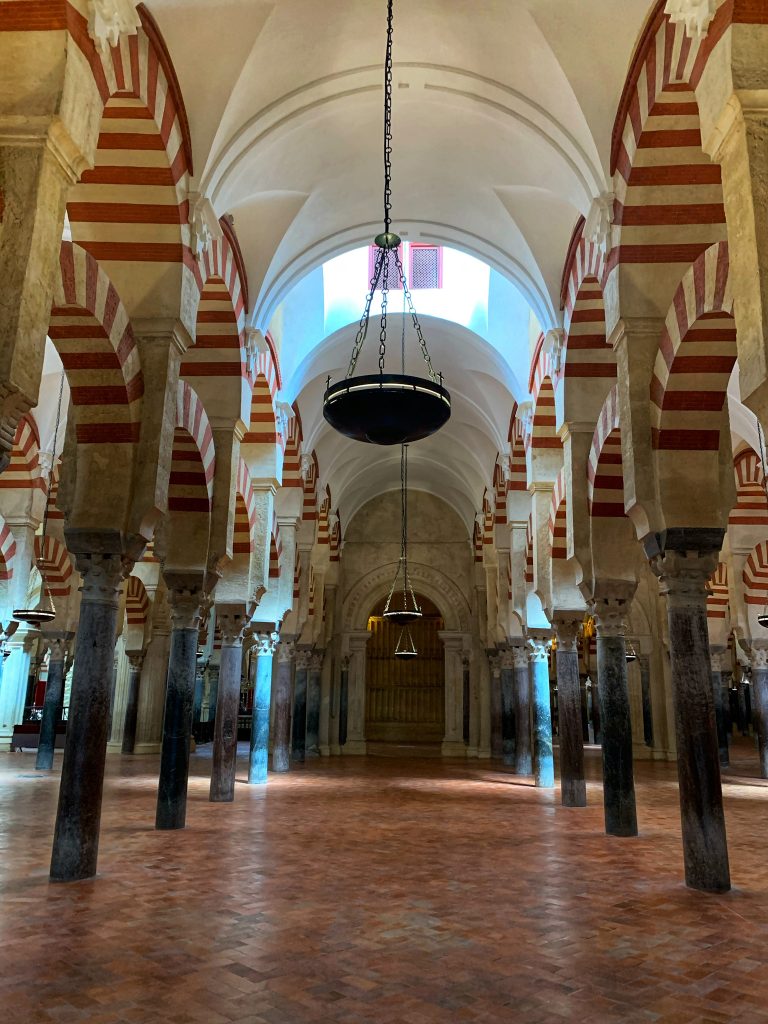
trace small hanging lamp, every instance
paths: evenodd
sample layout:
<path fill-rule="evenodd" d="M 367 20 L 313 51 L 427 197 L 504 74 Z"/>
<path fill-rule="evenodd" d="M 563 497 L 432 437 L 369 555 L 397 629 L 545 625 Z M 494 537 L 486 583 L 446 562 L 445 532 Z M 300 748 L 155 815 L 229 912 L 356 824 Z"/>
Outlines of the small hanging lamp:
<path fill-rule="evenodd" d="M 345 378 L 332 385 L 328 376 L 323 403 L 323 415 L 327 422 L 340 433 L 352 439 L 380 445 L 393 445 L 416 441 L 434 433 L 446 423 L 451 413 L 451 396 L 443 385 L 442 374 L 435 373 L 399 256 L 400 237 L 391 231 L 392 71 L 393 0 L 388 0 L 387 34 L 384 87 L 384 231 L 373 240 L 376 249 L 373 274 Z M 390 286 L 401 287 L 426 367 L 425 378 L 405 374 L 405 320 L 404 316 L 401 350 L 401 370 L 399 374 L 385 373 L 388 293 Z M 379 287 L 381 291 L 378 374 L 353 376 L 368 330 L 373 296 Z"/>
<path fill-rule="evenodd" d="M 41 591 L 39 604 L 34 608 L 24 608 L 14 609 L 12 613 L 14 619 L 35 628 L 53 620 L 56 616 L 56 612 L 47 583 L 44 569 L 45 565 L 45 544 L 49 515 L 50 495 L 56 459 L 56 452 L 61 413 L 65 373 L 62 369 L 53 439 L 53 449 L 46 493 L 46 500 L 43 518 L 40 549 L 41 555 L 36 565 L 41 577 Z"/>
<path fill-rule="evenodd" d="M 625 654 L 626 662 L 629 663 L 636 661 L 638 657 L 638 654 L 634 643 L 631 639 L 627 639 L 626 644 L 626 652 Z"/>
<path fill-rule="evenodd" d="M 403 626 L 422 617 L 422 612 L 416 601 L 408 571 L 407 545 L 408 541 L 407 508 L 407 445 L 401 445 L 401 545 L 399 561 L 383 613 L 384 618 Z"/>
<path fill-rule="evenodd" d="M 408 626 L 404 626 L 400 634 L 395 652 L 395 657 L 401 659 L 413 658 L 418 656 L 417 650 Z"/>

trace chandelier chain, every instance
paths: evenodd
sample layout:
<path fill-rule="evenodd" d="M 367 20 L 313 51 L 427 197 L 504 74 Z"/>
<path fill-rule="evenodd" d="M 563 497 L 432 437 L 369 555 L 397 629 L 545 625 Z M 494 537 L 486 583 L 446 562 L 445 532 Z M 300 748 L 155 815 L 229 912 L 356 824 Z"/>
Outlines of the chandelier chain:
<path fill-rule="evenodd" d="M 384 254 L 383 261 L 381 310 L 380 329 L 379 358 L 378 364 L 380 374 L 384 374 L 386 352 L 387 313 L 388 299 L 388 281 L 389 265 L 388 250 L 381 250 Z"/>
<path fill-rule="evenodd" d="M 398 253 L 394 250 L 394 256 L 397 270 L 403 287 L 404 295 L 422 353 L 423 358 L 430 378 L 433 382 L 437 382 L 438 377 L 433 368 L 427 346 L 417 314 L 414 305 L 404 270 Z"/>
<path fill-rule="evenodd" d="M 393 78 L 392 61 L 393 39 L 393 0 L 388 0 L 387 31 L 387 38 L 385 64 L 384 91 L 385 96 L 384 115 L 384 218 L 385 232 L 389 234 L 391 219 L 391 168 L 392 146 L 392 86 Z"/>
<path fill-rule="evenodd" d="M 377 250 L 373 274 L 369 284 L 369 288 L 363 313 L 359 323 L 357 334 L 346 375 L 348 377 L 353 376 L 361 350 L 366 338 L 370 315 L 370 311 L 374 295 L 381 276 L 386 255 L 386 251 L 381 248 Z"/>

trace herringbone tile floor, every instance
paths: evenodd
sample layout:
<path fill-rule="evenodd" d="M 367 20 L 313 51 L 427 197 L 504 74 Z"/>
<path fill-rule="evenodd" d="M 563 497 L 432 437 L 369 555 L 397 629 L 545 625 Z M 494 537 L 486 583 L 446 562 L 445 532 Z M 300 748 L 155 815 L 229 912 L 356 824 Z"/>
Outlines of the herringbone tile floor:
<path fill-rule="evenodd" d="M 235 805 L 208 804 L 205 756 L 194 756 L 187 831 L 161 834 L 153 830 L 156 758 L 110 758 L 105 794 L 99 879 L 70 886 L 50 885 L 46 877 L 59 771 L 37 775 L 33 755 L 0 755 L 0 1020 L 3 1024 L 88 1021 L 92 1024 L 422 1024 L 505 1022 L 768 1022 L 768 787 L 756 779 L 754 750 L 742 740 L 735 769 L 726 778 L 726 801 L 734 892 L 710 898 L 683 887 L 676 786 L 671 765 L 638 765 L 640 838 L 626 841 L 603 835 L 598 755 L 589 753 L 589 807 L 578 811 L 560 808 L 558 792 L 540 792 L 498 769 L 431 760 L 352 759 L 315 762 L 284 777 L 271 777 L 267 790 L 247 787 L 241 770 Z"/>

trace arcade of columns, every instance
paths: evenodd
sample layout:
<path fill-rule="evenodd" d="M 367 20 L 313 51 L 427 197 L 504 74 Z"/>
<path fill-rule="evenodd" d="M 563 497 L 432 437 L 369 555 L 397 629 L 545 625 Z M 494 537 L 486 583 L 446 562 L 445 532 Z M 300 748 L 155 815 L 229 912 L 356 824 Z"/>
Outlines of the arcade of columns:
<path fill-rule="evenodd" d="M 192 719 L 214 722 L 211 800 L 232 801 L 241 685 L 252 691 L 249 781 L 256 784 L 310 756 L 365 753 L 365 622 L 384 579 L 345 576 L 343 529 L 315 453 L 304 448 L 300 412 L 280 401 L 281 373 L 272 340 L 250 327 L 248 285 L 233 220 L 188 186 L 194 170 L 184 101 L 160 31 L 145 4 L 97 4 L 53 2 L 0 4 L 0 393 L 1 401 L 0 552 L 7 651 L 0 694 L 2 740 L 7 744 L 41 668 L 47 676 L 38 767 L 51 768 L 56 721 L 67 690 L 68 722 L 51 868 L 53 880 L 88 878 L 96 872 L 102 787 L 107 749 L 161 755 L 156 824 L 161 830 L 184 827 Z M 731 682 L 750 676 L 763 777 L 768 777 L 768 633 L 756 621 L 768 594 L 768 506 L 761 452 L 731 425 L 728 405 L 768 426 L 768 10 L 753 0 L 684 3 L 656 3 L 630 66 L 614 127 L 611 193 L 597 197 L 564 255 L 561 327 L 540 338 L 530 369 L 530 403 L 510 410 L 509 446 L 488 469 L 488 490 L 467 548 L 474 561 L 471 585 L 459 594 L 435 567 L 422 575 L 446 615 L 446 756 L 501 757 L 540 786 L 554 785 L 549 666 L 556 674 L 562 803 L 585 804 L 581 682 L 587 670 L 599 695 L 606 831 L 623 837 L 637 834 L 632 756 L 677 759 L 686 881 L 695 888 L 719 893 L 731 885 L 719 773 L 728 756 L 726 701 Z M 39 393 L 47 335 L 64 366 L 68 404 L 62 456 L 51 450 L 53 394 Z M 40 631 L 9 627 L 10 610 L 37 600 L 41 586 L 42 571 L 58 615 Z M 628 636 L 638 659 L 627 665 Z"/>

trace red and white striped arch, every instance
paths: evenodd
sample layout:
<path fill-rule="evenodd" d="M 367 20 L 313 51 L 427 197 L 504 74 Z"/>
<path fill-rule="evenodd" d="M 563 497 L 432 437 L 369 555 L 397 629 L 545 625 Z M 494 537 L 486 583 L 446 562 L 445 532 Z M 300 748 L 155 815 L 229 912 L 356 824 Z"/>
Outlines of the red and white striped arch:
<path fill-rule="evenodd" d="M 768 501 L 766 497 L 764 473 L 760 458 L 753 449 L 748 447 L 737 453 L 734 459 L 734 471 L 736 482 L 736 502 L 729 516 L 729 526 L 755 526 L 768 527 Z"/>
<path fill-rule="evenodd" d="M 479 522 L 476 519 L 473 526 L 473 545 L 474 559 L 475 563 L 482 563 L 483 559 L 483 530 Z"/>
<path fill-rule="evenodd" d="M 293 591 L 293 601 L 295 605 L 298 602 L 300 597 L 301 560 L 301 555 L 297 547 L 295 557 L 294 568 Z"/>
<path fill-rule="evenodd" d="M 2 516 L 0 516 L 0 582 L 8 582 L 13 578 L 15 565 L 16 543 L 14 535 Z"/>
<path fill-rule="evenodd" d="M 493 544 L 494 538 L 494 510 L 488 490 L 486 489 L 483 496 L 483 545 L 489 545 Z"/>
<path fill-rule="evenodd" d="M 68 551 L 62 542 L 50 536 L 43 537 L 39 535 L 35 537 L 34 547 L 36 563 L 45 580 L 46 589 L 53 600 L 67 597 L 71 594 L 73 579 L 73 566 Z"/>
<path fill-rule="evenodd" d="M 58 508 L 58 492 L 59 488 L 61 465 L 58 460 L 53 468 L 53 472 L 51 478 L 46 501 L 47 503 L 47 513 L 49 523 L 59 523 L 63 524 L 64 518 L 64 513 Z"/>
<path fill-rule="evenodd" d="M 730 286 L 727 242 L 722 242 L 707 248 L 687 271 L 678 287 L 667 315 L 651 382 L 652 446 L 659 450 L 717 451 L 720 441 L 721 414 L 729 379 L 736 357 L 736 329 L 732 314 L 733 303 Z"/>
<path fill-rule="evenodd" d="M 512 422 L 510 430 L 510 477 L 508 487 L 509 491 L 527 492 L 527 473 L 525 431 L 523 423 L 519 417 L 515 417 Z"/>
<path fill-rule="evenodd" d="M 533 521 L 531 512 L 528 521 L 526 531 L 525 556 L 525 581 L 527 585 L 532 586 L 534 579 L 533 537 Z"/>
<path fill-rule="evenodd" d="M 33 490 L 37 489 L 45 491 L 47 482 L 41 475 L 39 437 L 37 426 L 31 414 L 25 414 L 18 423 L 10 458 L 10 464 L 0 476 L 0 488 L 7 489 Z"/>
<path fill-rule="evenodd" d="M 553 488 L 549 519 L 549 534 L 552 560 L 565 560 L 567 556 L 567 507 L 564 469 L 561 468 Z"/>
<path fill-rule="evenodd" d="M 73 405 L 76 409 L 76 437 L 80 444 L 98 443 L 102 444 L 135 443 L 139 437 L 141 402 L 144 386 L 138 351 L 128 315 L 112 283 L 92 255 L 79 246 L 64 241 L 60 254 L 60 276 L 55 281 L 49 333 L 66 371 Z"/>
<path fill-rule="evenodd" d="M 317 523 L 316 541 L 318 545 L 328 546 L 330 543 L 330 535 L 329 518 L 331 510 L 331 495 L 330 488 L 326 486 L 325 494 L 318 510 Z"/>
<path fill-rule="evenodd" d="M 611 518 L 624 516 L 624 499 L 623 476 L 618 400 L 618 387 L 614 385 L 607 397 L 600 414 L 593 436 L 587 469 L 588 479 L 588 504 L 591 515 L 597 518 Z"/>
<path fill-rule="evenodd" d="M 602 250 L 582 237 L 584 223 L 582 218 L 577 229 L 579 236 L 574 238 L 568 253 L 566 266 L 567 276 L 564 286 L 564 325 L 567 338 L 565 356 L 564 377 L 615 379 L 616 371 L 615 356 L 606 339 L 605 310 L 602 282 L 605 266 Z"/>
<path fill-rule="evenodd" d="M 135 35 L 121 35 L 118 45 L 103 55 L 96 51 L 87 34 L 87 22 L 76 11 L 70 19 L 70 30 L 90 63 L 104 107 L 94 169 L 86 171 L 70 193 L 68 212 L 74 239 L 88 249 L 96 259 L 109 264 L 116 279 L 120 280 L 119 264 L 136 278 L 140 265 L 151 266 L 151 275 L 162 279 L 172 267 L 184 264 L 197 276 L 197 266 L 190 249 L 189 208 L 186 183 L 193 170 L 189 130 L 182 96 L 168 52 L 156 23 L 143 4 L 139 6 L 141 26 Z"/>
<path fill-rule="evenodd" d="M 282 557 L 282 544 L 279 526 L 276 516 L 273 514 L 270 544 L 269 579 L 279 579 L 281 573 Z"/>
<path fill-rule="evenodd" d="M 201 401 L 187 382 L 179 381 L 177 395 L 176 418 L 172 454 L 172 464 L 169 482 L 168 511 L 186 513 L 210 512 L 215 468 L 215 454 L 211 427 Z"/>
<path fill-rule="evenodd" d="M 331 528 L 329 540 L 330 554 L 330 562 L 339 562 L 341 555 L 342 532 L 341 527 L 340 518 L 337 510 L 334 522 Z"/>
<path fill-rule="evenodd" d="M 561 443 L 556 430 L 556 411 L 554 389 L 551 376 L 545 375 L 536 389 L 534 401 L 534 410 L 531 435 L 530 436 L 530 446 L 533 450 L 542 449 L 561 449 Z"/>
<path fill-rule="evenodd" d="M 743 572 L 744 601 L 747 605 L 762 606 L 768 604 L 768 541 L 763 541 L 756 545 L 748 557 Z"/>
<path fill-rule="evenodd" d="M 316 453 L 313 449 L 308 469 L 303 479 L 303 494 L 302 521 L 316 521 L 318 513 L 318 496 L 317 492 L 318 486 L 319 467 Z"/>
<path fill-rule="evenodd" d="M 138 577 L 130 575 L 126 584 L 126 620 L 128 625 L 143 627 L 146 623 L 150 605 L 149 599 L 143 581 Z"/>
<path fill-rule="evenodd" d="M 233 554 L 250 554 L 254 548 L 254 539 L 256 524 L 256 501 L 249 470 L 245 462 L 241 457 L 238 468 L 233 544 Z"/>
<path fill-rule="evenodd" d="M 494 522 L 498 525 L 503 525 L 507 523 L 507 496 L 509 483 L 508 478 L 508 474 L 505 473 L 502 460 L 507 457 L 498 453 L 496 462 L 494 466 L 493 482 L 494 488 Z"/>
<path fill-rule="evenodd" d="M 725 563 L 720 562 L 707 584 L 707 618 L 713 620 L 723 620 L 727 617 L 729 601 L 727 567 Z"/>
<path fill-rule="evenodd" d="M 301 487 L 303 483 L 301 475 L 301 457 L 302 429 L 297 405 L 293 406 L 294 415 L 289 422 L 283 464 L 282 487 Z"/>

